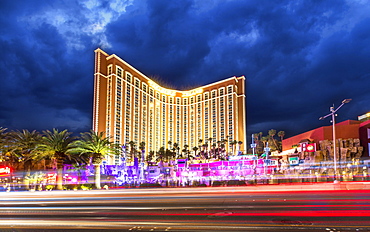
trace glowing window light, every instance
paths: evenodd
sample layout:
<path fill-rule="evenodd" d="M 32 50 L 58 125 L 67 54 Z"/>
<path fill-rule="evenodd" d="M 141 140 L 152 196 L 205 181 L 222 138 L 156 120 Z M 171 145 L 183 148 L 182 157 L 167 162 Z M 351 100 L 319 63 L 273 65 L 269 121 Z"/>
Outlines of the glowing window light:
<path fill-rule="evenodd" d="M 149 80 L 148 83 L 152 88 L 161 93 L 167 95 L 172 96 L 176 96 L 177 91 L 178 92 L 182 94 L 182 97 L 188 97 L 199 94 L 203 93 L 203 89 L 202 88 L 198 88 L 193 90 L 185 91 L 178 91 L 164 88 L 159 85 L 153 81 L 151 80 Z"/>
<path fill-rule="evenodd" d="M 174 90 L 167 89 L 160 86 L 156 83 L 153 81 L 149 80 L 148 82 L 151 87 L 157 91 L 163 94 L 171 96 L 175 96 L 176 95 L 176 91 Z"/>
<path fill-rule="evenodd" d="M 203 93 L 203 89 L 202 88 L 198 88 L 193 90 L 187 91 L 183 91 L 182 93 L 182 97 L 187 97 Z"/>

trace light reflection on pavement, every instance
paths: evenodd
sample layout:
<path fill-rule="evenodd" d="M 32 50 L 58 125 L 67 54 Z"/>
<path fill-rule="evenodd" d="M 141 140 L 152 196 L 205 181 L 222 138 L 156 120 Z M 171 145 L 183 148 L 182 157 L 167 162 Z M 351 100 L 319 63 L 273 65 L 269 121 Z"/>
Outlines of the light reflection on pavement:
<path fill-rule="evenodd" d="M 281 191 L 253 191 L 247 187 L 221 187 L 219 188 L 186 188 L 132 189 L 93 191 L 62 191 L 40 192 L 20 192 L 0 193 L 0 225 L 1 231 L 38 231 L 90 230 L 129 231 L 242 231 L 313 231 L 370 231 L 370 190 L 334 190 L 314 191 L 310 190 L 288 191 L 286 187 Z"/>

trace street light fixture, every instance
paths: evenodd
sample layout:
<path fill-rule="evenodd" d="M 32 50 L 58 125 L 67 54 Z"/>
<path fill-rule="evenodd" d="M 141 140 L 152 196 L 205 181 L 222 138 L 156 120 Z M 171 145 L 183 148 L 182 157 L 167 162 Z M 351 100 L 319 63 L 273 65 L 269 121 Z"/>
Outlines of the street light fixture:
<path fill-rule="evenodd" d="M 330 116 L 332 117 L 332 121 L 333 135 L 333 141 L 334 165 L 334 181 L 336 181 L 337 172 L 336 157 L 336 141 L 335 124 L 335 116 L 337 116 L 335 113 L 345 104 L 350 102 L 353 99 L 344 99 L 341 104 L 338 108 L 334 109 L 334 105 L 331 107 L 330 108 L 331 113 L 322 117 L 319 118 L 319 120 L 322 120 Z"/>

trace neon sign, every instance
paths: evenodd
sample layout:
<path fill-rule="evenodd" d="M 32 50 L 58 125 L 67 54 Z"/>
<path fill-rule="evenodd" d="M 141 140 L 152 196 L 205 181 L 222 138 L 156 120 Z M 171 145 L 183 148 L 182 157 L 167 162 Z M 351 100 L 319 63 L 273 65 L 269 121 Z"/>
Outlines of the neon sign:
<path fill-rule="evenodd" d="M 10 174 L 11 172 L 11 168 L 6 166 L 4 167 L 0 167 L 0 176 L 5 176 Z"/>

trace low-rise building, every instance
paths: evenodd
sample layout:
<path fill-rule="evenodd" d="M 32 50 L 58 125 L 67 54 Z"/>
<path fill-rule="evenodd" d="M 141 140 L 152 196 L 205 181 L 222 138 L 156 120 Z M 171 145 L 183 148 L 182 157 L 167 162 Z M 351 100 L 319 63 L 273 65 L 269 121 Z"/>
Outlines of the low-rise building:
<path fill-rule="evenodd" d="M 330 175 L 334 174 L 335 167 L 340 175 L 350 178 L 366 175 L 367 169 L 362 167 L 363 161 L 369 158 L 370 138 L 370 120 L 363 121 L 351 120 L 346 120 L 335 125 L 335 134 L 336 140 L 335 147 L 336 151 L 334 154 L 333 133 L 333 126 L 328 126 L 320 127 L 283 140 L 282 142 L 283 152 L 279 154 L 282 158 L 280 162 L 288 164 L 288 168 L 293 166 L 289 161 L 293 158 L 298 159 L 298 164 L 299 168 L 295 167 L 297 169 L 310 174 L 315 173 L 319 175 L 325 174 Z M 333 161 L 336 156 L 336 162 Z M 294 166 L 297 166 L 295 162 Z"/>

